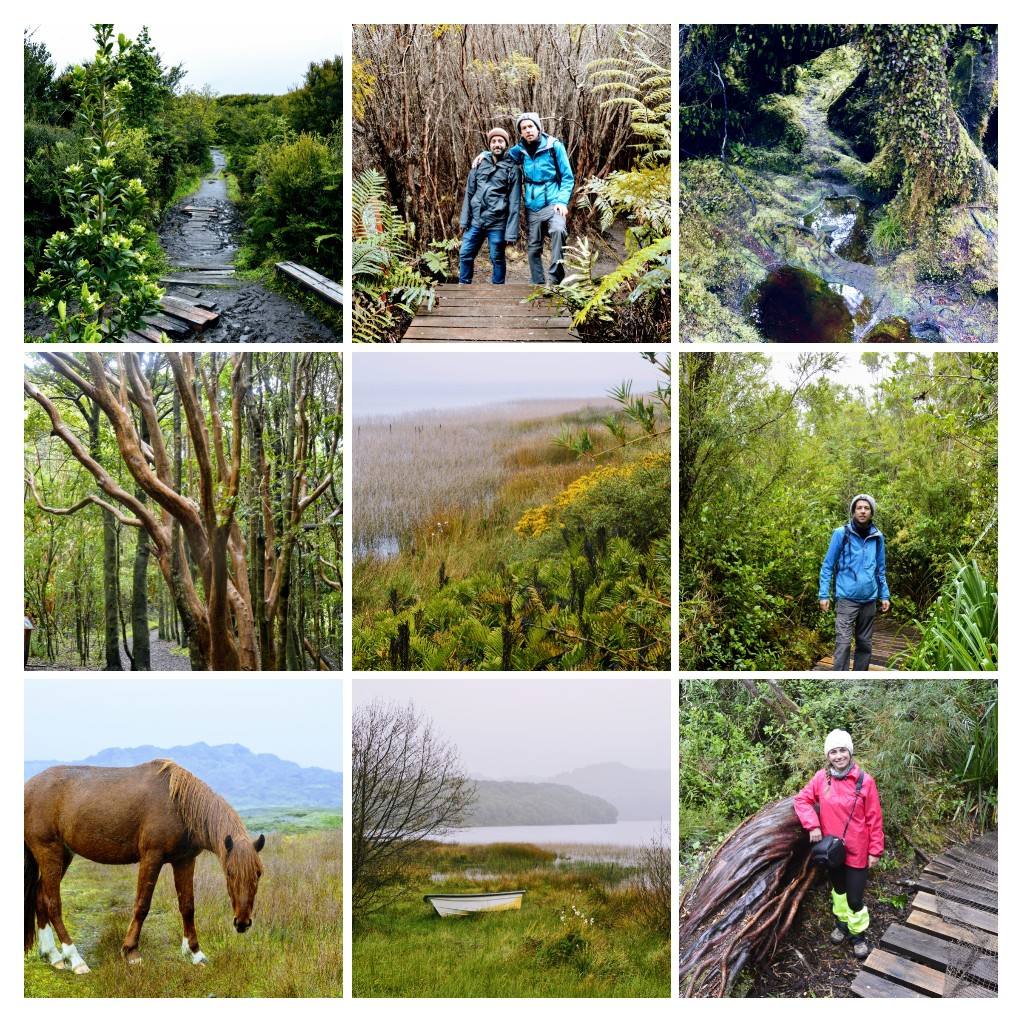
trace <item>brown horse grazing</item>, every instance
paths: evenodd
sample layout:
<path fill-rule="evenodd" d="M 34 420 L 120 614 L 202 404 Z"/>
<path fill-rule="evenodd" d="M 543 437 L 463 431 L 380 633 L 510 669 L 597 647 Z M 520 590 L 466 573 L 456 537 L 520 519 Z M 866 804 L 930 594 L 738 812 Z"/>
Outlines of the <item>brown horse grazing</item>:
<path fill-rule="evenodd" d="M 129 964 L 140 963 L 139 939 L 160 871 L 167 862 L 172 866 L 184 933 L 181 951 L 197 965 L 209 962 L 200 949 L 194 921 L 193 877 L 196 858 L 204 849 L 215 853 L 222 864 L 234 913 L 234 925 L 239 934 L 251 927 L 253 908 L 262 866 L 258 855 L 265 842 L 263 834 L 253 843 L 235 810 L 201 780 L 170 760 L 162 759 L 127 768 L 64 766 L 48 768 L 25 783 L 25 952 L 38 937 L 39 954 L 58 970 L 67 966 L 81 975 L 89 970 L 73 943 L 61 916 L 60 883 L 75 854 L 102 864 L 140 863 L 133 917 L 121 949 Z M 62 946 L 56 948 L 54 930 Z"/>

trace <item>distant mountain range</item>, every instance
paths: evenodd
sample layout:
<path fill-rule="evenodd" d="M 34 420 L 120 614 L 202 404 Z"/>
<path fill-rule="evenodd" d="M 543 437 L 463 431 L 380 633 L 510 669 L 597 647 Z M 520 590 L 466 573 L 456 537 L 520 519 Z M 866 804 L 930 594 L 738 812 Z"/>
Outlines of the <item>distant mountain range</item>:
<path fill-rule="evenodd" d="M 571 787 L 583 793 L 599 797 L 613 805 L 618 812 L 619 820 L 670 820 L 670 780 L 668 772 L 655 770 L 638 770 L 616 762 L 607 762 L 592 765 L 559 774 L 549 781 Z"/>
<path fill-rule="evenodd" d="M 467 826 L 524 825 L 554 825 L 613 823 L 618 819 L 615 807 L 600 798 L 580 792 L 568 786 L 549 783 L 503 782 L 484 780 L 474 780 L 478 798 L 463 822 Z"/>
<path fill-rule="evenodd" d="M 209 745 L 201 742 L 190 745 L 167 748 L 144 746 L 132 748 L 109 748 L 82 760 L 70 762 L 48 761 L 26 761 L 24 765 L 25 780 L 56 764 L 75 764 L 108 767 L 127 767 L 159 758 L 169 758 L 199 777 L 237 809 L 279 807 L 321 807 L 340 808 L 342 803 L 342 773 L 319 768 L 305 768 L 271 754 L 255 754 L 240 744 Z"/>

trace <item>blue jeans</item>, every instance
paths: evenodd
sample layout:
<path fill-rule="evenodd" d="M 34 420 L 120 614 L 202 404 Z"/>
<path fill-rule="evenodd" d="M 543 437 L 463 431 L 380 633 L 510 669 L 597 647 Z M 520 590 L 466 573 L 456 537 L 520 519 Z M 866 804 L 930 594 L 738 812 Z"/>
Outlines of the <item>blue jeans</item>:
<path fill-rule="evenodd" d="M 492 283 L 496 285 L 504 285 L 506 272 L 504 230 L 500 228 L 494 229 L 486 229 L 471 225 L 465 230 L 459 255 L 460 271 L 460 284 L 472 284 L 475 259 L 486 237 L 489 244 L 489 251 L 492 268 Z"/>

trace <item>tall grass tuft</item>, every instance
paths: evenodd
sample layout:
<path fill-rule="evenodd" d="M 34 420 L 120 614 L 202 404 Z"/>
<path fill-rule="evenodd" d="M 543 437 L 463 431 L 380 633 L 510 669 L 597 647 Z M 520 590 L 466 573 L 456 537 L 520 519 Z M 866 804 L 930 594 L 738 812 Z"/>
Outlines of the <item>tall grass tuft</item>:
<path fill-rule="evenodd" d="M 952 557 L 951 562 L 953 571 L 923 622 L 916 622 L 922 633 L 920 642 L 911 651 L 900 668 L 922 671 L 995 671 L 997 667 L 998 639 L 998 597 L 996 591 L 983 576 L 975 561 L 968 562 Z"/>

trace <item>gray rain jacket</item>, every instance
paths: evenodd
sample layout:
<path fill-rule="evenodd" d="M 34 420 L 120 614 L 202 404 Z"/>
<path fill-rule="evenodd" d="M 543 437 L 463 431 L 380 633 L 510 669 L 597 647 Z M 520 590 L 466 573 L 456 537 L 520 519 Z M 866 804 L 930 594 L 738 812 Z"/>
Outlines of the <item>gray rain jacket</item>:
<path fill-rule="evenodd" d="M 460 227 L 464 231 L 471 225 L 491 230 L 503 227 L 506 242 L 514 242 L 518 240 L 522 186 L 522 171 L 516 162 L 506 156 L 496 162 L 489 152 L 478 166 L 470 170 L 460 218 Z"/>

